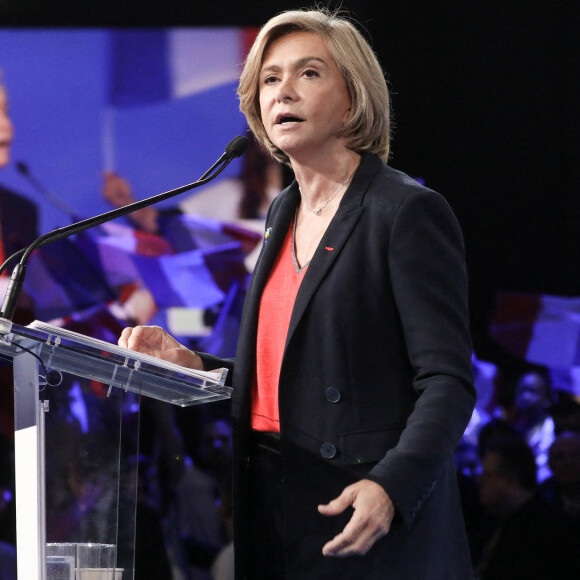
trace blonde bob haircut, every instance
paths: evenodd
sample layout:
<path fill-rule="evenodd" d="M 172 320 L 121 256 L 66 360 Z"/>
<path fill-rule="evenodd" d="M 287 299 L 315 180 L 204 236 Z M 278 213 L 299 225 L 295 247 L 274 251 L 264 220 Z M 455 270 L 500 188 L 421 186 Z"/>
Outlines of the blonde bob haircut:
<path fill-rule="evenodd" d="M 376 154 L 385 162 L 389 157 L 390 137 L 390 97 L 384 74 L 374 52 L 362 35 L 352 23 L 335 12 L 308 9 L 287 11 L 270 19 L 261 29 L 248 55 L 239 81 L 238 92 L 240 108 L 256 138 L 269 149 L 273 156 L 282 163 L 289 164 L 289 158 L 270 141 L 262 122 L 259 100 L 260 84 L 260 73 L 265 53 L 273 41 L 293 32 L 309 32 L 322 36 L 345 81 L 352 102 L 350 118 L 343 127 L 341 135 L 347 137 L 347 147 L 358 153 L 370 152 Z"/>

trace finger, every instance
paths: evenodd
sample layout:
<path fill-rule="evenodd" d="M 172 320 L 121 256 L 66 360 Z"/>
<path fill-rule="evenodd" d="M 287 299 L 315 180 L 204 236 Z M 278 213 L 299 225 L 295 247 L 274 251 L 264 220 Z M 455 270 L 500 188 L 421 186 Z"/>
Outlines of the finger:
<path fill-rule="evenodd" d="M 128 348 L 128 342 L 133 330 L 133 328 L 132 327 L 128 327 L 124 329 L 123 330 L 118 340 L 118 344 L 119 346 L 124 348 Z"/>
<path fill-rule="evenodd" d="M 372 530 L 367 529 L 365 524 L 355 511 L 341 533 L 338 534 L 323 547 L 323 555 L 344 556 L 366 553 L 371 542 Z"/>
<path fill-rule="evenodd" d="M 386 519 L 382 517 L 378 517 L 374 511 L 369 511 L 362 509 L 354 511 L 353 515 L 341 533 L 337 535 L 323 547 L 323 554 L 330 556 L 341 557 L 366 554 L 378 540 L 389 532 L 390 526 L 390 519 Z"/>
<path fill-rule="evenodd" d="M 132 329 L 132 332 L 128 335 L 127 340 L 127 348 L 138 351 L 139 350 L 143 350 L 144 346 L 146 346 L 148 341 L 144 327 L 140 326 L 137 326 Z"/>
<path fill-rule="evenodd" d="M 372 548 L 375 542 L 369 539 L 365 540 L 360 539 L 354 543 L 352 540 L 345 538 L 341 538 L 339 535 L 323 546 L 322 552 L 324 556 L 340 557 L 344 557 L 360 555 L 366 555 Z"/>
<path fill-rule="evenodd" d="M 325 544 L 322 550 L 324 556 L 343 557 L 358 555 L 365 555 L 372 547 L 374 543 L 372 539 L 361 536 L 355 539 L 351 535 L 347 534 L 344 531 Z"/>
<path fill-rule="evenodd" d="M 341 513 L 348 507 L 352 505 L 353 499 L 352 494 L 350 493 L 347 487 L 338 497 L 332 500 L 327 504 L 318 505 L 318 509 L 321 514 L 328 516 L 337 515 Z"/>
<path fill-rule="evenodd" d="M 158 331 L 162 330 L 158 327 L 150 326 L 135 326 L 126 336 L 128 349 L 146 353 L 152 353 L 161 348 L 163 335 Z"/>

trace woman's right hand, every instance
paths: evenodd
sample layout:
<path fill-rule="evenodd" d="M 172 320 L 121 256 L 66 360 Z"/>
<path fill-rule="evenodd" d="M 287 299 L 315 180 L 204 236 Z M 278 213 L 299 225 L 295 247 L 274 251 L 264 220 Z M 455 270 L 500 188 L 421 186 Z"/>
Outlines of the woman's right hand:
<path fill-rule="evenodd" d="M 198 370 L 203 370 L 203 363 L 201 359 L 197 354 L 178 342 L 159 326 L 138 326 L 134 327 L 129 327 L 124 329 L 118 341 L 119 346 L 158 358 L 182 366 Z"/>

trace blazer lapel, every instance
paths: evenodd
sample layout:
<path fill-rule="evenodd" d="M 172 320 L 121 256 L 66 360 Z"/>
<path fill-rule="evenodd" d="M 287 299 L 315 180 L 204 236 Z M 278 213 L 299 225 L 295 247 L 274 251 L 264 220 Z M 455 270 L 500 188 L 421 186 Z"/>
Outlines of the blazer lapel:
<path fill-rule="evenodd" d="M 263 290 L 285 238 L 299 201 L 299 195 L 297 185 L 293 183 L 288 189 L 282 192 L 274 204 L 267 222 L 267 236 L 252 276 L 245 303 L 240 327 L 234 380 L 237 387 L 234 391 L 234 400 L 243 400 L 241 387 L 250 388 L 254 366 L 259 306 Z"/>
<path fill-rule="evenodd" d="M 309 265 L 299 289 L 291 317 L 286 343 L 288 345 L 297 326 L 310 300 L 331 266 L 338 259 L 343 246 L 363 211 L 363 207 L 357 207 L 344 212 L 337 212 L 324 235 L 318 248 Z"/>
<path fill-rule="evenodd" d="M 261 254 L 253 274 L 248 295 L 252 297 L 252 307 L 249 309 L 252 313 L 258 306 L 263 290 L 276 259 L 282 246 L 292 219 L 299 201 L 299 195 L 297 186 L 294 182 L 284 193 L 279 206 L 273 213 L 272 217 L 268 222 L 268 226 Z"/>
<path fill-rule="evenodd" d="M 377 157 L 370 155 L 363 155 L 361 162 L 346 193 L 343 198 L 338 210 L 323 237 L 312 259 L 298 292 L 291 318 L 286 343 L 286 348 L 309 302 L 331 266 L 339 258 L 341 250 L 364 210 L 362 203 L 367 189 L 383 164 Z"/>

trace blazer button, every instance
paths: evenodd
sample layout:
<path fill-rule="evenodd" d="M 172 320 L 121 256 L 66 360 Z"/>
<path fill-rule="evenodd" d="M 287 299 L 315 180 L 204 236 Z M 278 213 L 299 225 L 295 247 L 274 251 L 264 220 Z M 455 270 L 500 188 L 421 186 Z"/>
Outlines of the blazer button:
<path fill-rule="evenodd" d="M 325 394 L 326 400 L 331 403 L 337 403 L 341 400 L 342 396 L 340 391 L 336 388 L 334 387 L 330 387 L 326 389 Z"/>
<path fill-rule="evenodd" d="M 320 452 L 322 457 L 326 459 L 333 459 L 337 454 L 337 450 L 335 446 L 333 444 L 329 443 L 323 443 L 320 448 Z"/>

